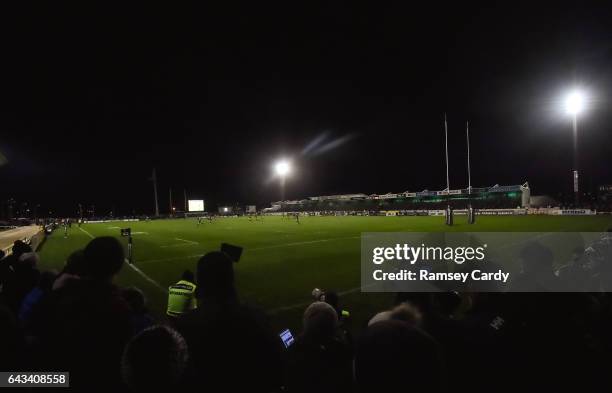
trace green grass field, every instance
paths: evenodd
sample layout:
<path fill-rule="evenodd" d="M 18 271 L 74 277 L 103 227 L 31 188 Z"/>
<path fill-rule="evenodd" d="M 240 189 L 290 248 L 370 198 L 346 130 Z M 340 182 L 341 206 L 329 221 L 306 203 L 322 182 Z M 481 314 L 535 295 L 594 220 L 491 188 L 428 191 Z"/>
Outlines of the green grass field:
<path fill-rule="evenodd" d="M 388 294 L 361 294 L 359 290 L 360 280 L 360 233 L 365 232 L 399 232 L 403 231 L 432 232 L 448 231 L 541 232 L 571 231 L 579 232 L 604 231 L 612 226 L 612 217 L 608 216 L 480 216 L 476 225 L 467 225 L 465 217 L 457 216 L 453 227 L 444 226 L 444 217 L 301 217 L 300 223 L 279 217 L 267 217 L 259 221 L 250 221 L 246 218 L 221 218 L 198 226 L 195 219 L 162 220 L 146 222 L 119 222 L 73 225 L 67 238 L 63 238 L 63 229 L 58 229 L 49 237 L 40 249 L 42 268 L 61 270 L 69 253 L 85 246 L 94 236 L 119 236 L 121 227 L 131 227 L 133 232 L 135 265 L 141 271 L 125 266 L 118 278 L 118 284 L 125 286 L 137 286 L 146 293 L 152 313 L 160 317 L 164 315 L 166 303 L 165 288 L 177 281 L 185 268 L 195 271 L 197 259 L 206 252 L 219 249 L 220 243 L 225 242 L 244 247 L 242 259 L 236 266 L 237 284 L 241 298 L 268 310 L 277 328 L 289 327 L 299 329 L 301 315 L 314 287 L 336 290 L 342 294 L 342 301 L 354 316 L 356 325 L 360 325 L 369 315 L 384 308 L 392 297 Z"/>

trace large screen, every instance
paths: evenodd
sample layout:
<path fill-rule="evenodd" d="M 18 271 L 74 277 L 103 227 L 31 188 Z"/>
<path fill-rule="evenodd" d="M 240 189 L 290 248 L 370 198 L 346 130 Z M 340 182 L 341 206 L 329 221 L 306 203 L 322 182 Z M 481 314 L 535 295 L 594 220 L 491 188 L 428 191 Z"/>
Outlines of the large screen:
<path fill-rule="evenodd" d="M 191 212 L 199 212 L 204 211 L 204 201 L 202 200 L 188 200 L 188 211 Z"/>

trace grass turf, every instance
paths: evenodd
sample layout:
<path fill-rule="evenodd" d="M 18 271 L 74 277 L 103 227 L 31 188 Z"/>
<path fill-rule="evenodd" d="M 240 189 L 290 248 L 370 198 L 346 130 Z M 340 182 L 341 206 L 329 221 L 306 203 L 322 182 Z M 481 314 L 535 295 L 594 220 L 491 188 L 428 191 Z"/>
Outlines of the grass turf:
<path fill-rule="evenodd" d="M 387 306 L 391 299 L 391 294 L 361 294 L 359 290 L 360 280 L 360 233 L 365 232 L 389 232 L 393 231 L 438 232 L 445 231 L 540 232 L 573 231 L 577 232 L 604 231 L 612 226 L 612 216 L 479 216 L 476 225 L 467 225 L 465 217 L 457 216 L 453 227 L 444 226 L 444 217 L 302 217 L 298 225 L 295 220 L 278 217 L 266 217 L 258 221 L 249 221 L 246 217 L 234 218 L 221 218 L 198 225 L 195 219 L 162 220 L 145 222 L 119 222 L 73 225 L 65 239 L 61 227 L 48 237 L 40 250 L 42 268 L 60 270 L 71 252 L 84 247 L 93 236 L 115 236 L 125 243 L 125 238 L 119 238 L 119 228 L 132 227 L 135 263 L 144 275 L 128 267 L 123 268 L 116 282 L 123 286 L 137 286 L 145 292 L 152 313 L 160 317 L 164 316 L 167 297 L 163 289 L 176 282 L 184 269 L 195 270 L 197 259 L 206 252 L 218 249 L 221 242 L 244 246 L 243 258 L 236 266 L 236 278 L 240 297 L 269 311 L 274 326 L 280 330 L 286 327 L 299 330 L 301 316 L 313 288 L 333 289 L 342 293 L 341 301 L 352 314 L 356 325 L 361 325 L 371 315 Z"/>

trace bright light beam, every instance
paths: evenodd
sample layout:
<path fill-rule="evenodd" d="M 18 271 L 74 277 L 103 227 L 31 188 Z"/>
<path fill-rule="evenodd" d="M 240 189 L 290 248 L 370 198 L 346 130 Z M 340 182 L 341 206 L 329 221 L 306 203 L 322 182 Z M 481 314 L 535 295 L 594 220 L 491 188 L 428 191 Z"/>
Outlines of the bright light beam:
<path fill-rule="evenodd" d="M 583 93 L 577 90 L 574 90 L 567 94 L 565 98 L 565 109 L 567 113 L 574 116 L 577 115 L 583 111 L 585 106 L 585 99 Z"/>
<path fill-rule="evenodd" d="M 287 161 L 279 161 L 275 166 L 275 170 L 276 174 L 282 177 L 285 177 L 290 171 L 291 170 L 290 165 Z"/>

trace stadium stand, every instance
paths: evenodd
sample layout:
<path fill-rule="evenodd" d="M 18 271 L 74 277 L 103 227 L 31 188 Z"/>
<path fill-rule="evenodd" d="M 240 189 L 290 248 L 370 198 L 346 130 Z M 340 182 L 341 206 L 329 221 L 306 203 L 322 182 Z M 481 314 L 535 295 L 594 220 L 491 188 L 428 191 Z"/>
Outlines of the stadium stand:
<path fill-rule="evenodd" d="M 411 211 L 444 210 L 448 204 L 457 209 L 464 209 L 470 204 L 477 209 L 511 209 L 529 207 L 530 189 L 527 182 L 522 185 L 504 186 L 496 185 L 489 187 L 453 190 L 431 191 L 392 193 L 377 195 L 356 194 L 334 195 L 310 197 L 306 199 L 273 202 L 271 207 L 263 210 L 266 212 L 322 212 L 347 211 L 351 212 L 364 211 L 375 212 L 391 210 L 398 211 Z"/>

